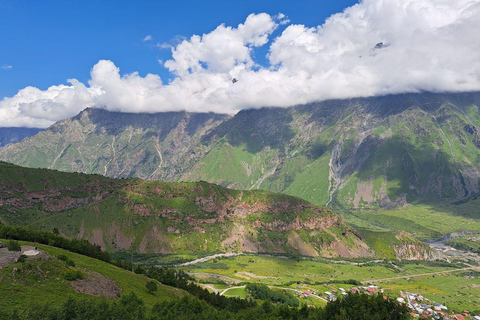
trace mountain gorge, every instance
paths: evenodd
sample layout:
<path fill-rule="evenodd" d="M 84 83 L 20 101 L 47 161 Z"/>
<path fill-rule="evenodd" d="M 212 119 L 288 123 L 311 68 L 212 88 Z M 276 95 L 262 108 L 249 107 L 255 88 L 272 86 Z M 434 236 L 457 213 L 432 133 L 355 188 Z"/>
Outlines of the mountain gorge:
<path fill-rule="evenodd" d="M 148 114 L 128 114 L 96 109 L 87 109 L 75 117 L 57 122 L 49 128 L 19 143 L 9 145 L 0 149 L 0 159 L 24 166 L 56 169 L 66 171 L 96 173 L 112 177 L 137 177 L 150 180 L 175 181 L 194 181 L 203 180 L 236 189 L 264 189 L 300 197 L 314 203 L 342 210 L 388 209 L 418 202 L 451 202 L 467 199 L 478 193 L 480 154 L 480 92 L 467 93 L 438 94 L 430 93 L 406 94 L 344 100 L 334 100 L 285 108 L 268 108 L 244 110 L 233 116 L 179 112 Z"/>

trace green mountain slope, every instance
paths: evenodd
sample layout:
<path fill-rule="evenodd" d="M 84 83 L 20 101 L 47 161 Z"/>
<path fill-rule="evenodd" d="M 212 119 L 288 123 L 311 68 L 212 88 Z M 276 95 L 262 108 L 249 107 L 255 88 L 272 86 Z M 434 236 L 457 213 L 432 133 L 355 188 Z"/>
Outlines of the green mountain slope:
<path fill-rule="evenodd" d="M 30 307 L 34 305 L 40 306 L 48 303 L 50 306 L 57 307 L 63 304 L 70 298 L 86 298 L 99 301 L 114 300 L 123 294 L 134 292 L 140 298 L 145 301 L 146 306 L 151 308 L 155 303 L 182 297 L 186 295 L 184 291 L 164 285 L 158 284 L 158 290 L 152 294 L 147 291 L 145 286 L 149 279 L 143 275 L 139 275 L 117 267 L 111 264 L 65 250 L 40 244 L 21 242 L 22 245 L 37 246 L 40 252 L 38 256 L 26 258 L 24 262 L 5 264 L 0 270 L 0 290 L 2 294 L 0 301 L 0 307 L 3 312 L 12 309 Z M 73 272 L 80 272 L 82 279 L 73 280 L 67 276 Z M 68 265 L 64 260 L 60 260 L 59 257 L 74 262 L 74 266 Z M 0 257 L 6 256 L 7 252 L 1 251 Z"/>
<path fill-rule="evenodd" d="M 301 197 L 309 201 L 341 210 L 364 210 L 395 207 L 419 203 L 449 203 L 467 198 L 478 193 L 480 154 L 480 116 L 479 111 L 480 93 L 442 94 L 420 93 L 345 100 L 335 100 L 287 108 L 266 108 L 254 110 L 243 110 L 233 117 L 211 114 L 170 113 L 148 114 L 125 114 L 97 109 L 87 109 L 76 117 L 61 121 L 32 137 L 0 149 L 0 159 L 30 167 L 42 167 L 106 175 L 112 177 L 139 177 L 144 179 L 168 181 L 206 181 L 237 189 L 265 189 Z"/>
<path fill-rule="evenodd" d="M 30 225 L 43 230 L 58 228 L 61 234 L 71 238 L 84 238 L 110 251 L 131 250 L 138 252 L 171 253 L 233 252 L 265 252 L 292 253 L 314 256 L 320 255 L 328 257 L 368 257 L 374 254 L 357 233 L 346 225 L 338 214 L 295 197 L 260 190 L 252 191 L 233 190 L 205 182 L 183 182 L 171 183 L 148 181 L 136 179 L 111 179 L 102 176 L 60 172 L 46 169 L 30 169 L 0 162 L 0 218 L 4 223 L 14 225 Z"/>

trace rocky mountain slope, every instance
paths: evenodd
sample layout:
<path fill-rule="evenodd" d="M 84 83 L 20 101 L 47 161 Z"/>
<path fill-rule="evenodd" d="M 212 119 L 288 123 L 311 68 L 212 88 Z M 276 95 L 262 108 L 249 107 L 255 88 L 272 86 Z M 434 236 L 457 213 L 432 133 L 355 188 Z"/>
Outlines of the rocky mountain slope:
<path fill-rule="evenodd" d="M 369 257 L 375 254 L 356 232 L 345 224 L 339 215 L 329 210 L 309 203 L 299 198 L 262 191 L 248 191 L 232 190 L 205 182 L 189 183 L 185 182 L 173 183 L 158 182 L 135 179 L 111 179 L 102 176 L 60 172 L 46 169 L 30 169 L 0 162 L 0 218 L 2 222 L 13 225 L 29 225 L 45 230 L 56 228 L 67 237 L 84 238 L 109 250 L 130 250 L 147 253 L 218 252 L 271 252 L 333 257 Z"/>
<path fill-rule="evenodd" d="M 87 109 L 76 117 L 62 121 L 26 140 L 0 149 L 0 159 L 29 167 L 41 167 L 101 174 L 113 177 L 139 177 L 145 179 L 169 181 L 192 181 L 203 180 L 238 189 L 265 189 L 297 196 L 321 205 L 326 205 L 339 209 L 367 209 L 390 208 L 418 202 L 450 202 L 466 199 L 479 192 L 480 162 L 480 92 L 452 94 L 437 94 L 427 93 L 328 101 L 288 108 L 266 108 L 254 110 L 243 110 L 233 117 L 213 114 L 168 113 L 148 114 L 125 114 L 96 109 Z"/>

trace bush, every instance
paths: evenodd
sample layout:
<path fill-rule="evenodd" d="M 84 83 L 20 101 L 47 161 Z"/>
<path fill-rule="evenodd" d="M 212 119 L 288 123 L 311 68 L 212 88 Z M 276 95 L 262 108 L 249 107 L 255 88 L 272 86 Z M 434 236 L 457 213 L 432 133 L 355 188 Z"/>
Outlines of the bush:
<path fill-rule="evenodd" d="M 148 281 L 145 286 L 149 292 L 150 293 L 152 293 L 158 290 L 157 285 L 155 281 Z"/>
<path fill-rule="evenodd" d="M 83 274 L 81 271 L 77 270 L 70 270 L 66 272 L 64 276 L 65 280 L 69 281 L 73 281 L 83 279 Z"/>
<path fill-rule="evenodd" d="M 21 251 L 21 247 L 19 243 L 17 242 L 19 241 L 11 240 L 8 243 L 7 248 L 11 251 Z"/>
<path fill-rule="evenodd" d="M 63 261 L 67 261 L 68 259 L 69 258 L 65 255 L 62 254 L 58 256 L 58 260 L 59 259 Z"/>

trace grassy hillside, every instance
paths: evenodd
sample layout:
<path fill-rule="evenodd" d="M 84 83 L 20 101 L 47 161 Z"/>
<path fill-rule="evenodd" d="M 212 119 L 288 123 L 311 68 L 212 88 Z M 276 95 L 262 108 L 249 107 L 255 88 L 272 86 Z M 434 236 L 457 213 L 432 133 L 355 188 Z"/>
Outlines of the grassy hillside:
<path fill-rule="evenodd" d="M 144 286 L 149 280 L 146 276 L 136 274 L 101 261 L 65 250 L 45 245 L 26 242 L 20 242 L 21 245 L 37 246 L 41 252 L 38 257 L 31 258 L 27 257 L 25 262 L 12 263 L 0 270 L 0 290 L 2 294 L 0 301 L 0 308 L 4 310 L 35 305 L 49 304 L 53 306 L 61 306 L 69 297 L 80 298 L 85 298 L 103 301 L 109 301 L 118 297 L 108 299 L 100 295 L 107 294 L 121 295 L 126 293 L 133 292 L 144 301 L 147 307 L 151 308 L 155 303 L 182 297 L 186 294 L 184 291 L 163 285 L 158 284 L 158 290 L 151 295 Z M 73 286 L 79 282 L 84 282 L 82 288 L 89 290 L 95 290 L 99 296 L 77 292 Z M 79 271 L 83 276 L 84 280 L 74 281 L 67 280 L 67 274 L 72 271 Z M 65 257 L 74 262 L 74 266 L 70 266 L 57 257 Z M 110 287 L 96 287 L 95 282 L 109 283 Z M 112 289 L 112 280 L 119 289 Z"/>
<path fill-rule="evenodd" d="M 147 253 L 257 252 L 291 253 L 314 256 L 349 257 L 372 256 L 373 253 L 354 230 L 348 227 L 338 214 L 295 197 L 260 190 L 250 191 L 233 190 L 205 182 L 181 182 L 171 183 L 147 181 L 136 179 L 111 179 L 96 175 L 58 172 L 46 169 L 28 169 L 5 163 L 0 163 L 0 218 L 4 223 L 14 225 L 30 225 L 40 229 L 49 231 L 56 227 L 65 237 L 86 239 L 110 251 L 128 250 Z"/>

